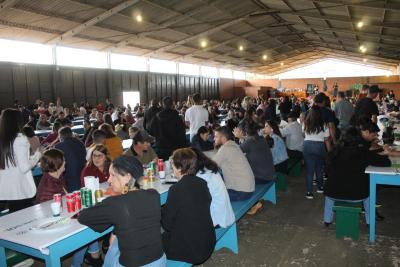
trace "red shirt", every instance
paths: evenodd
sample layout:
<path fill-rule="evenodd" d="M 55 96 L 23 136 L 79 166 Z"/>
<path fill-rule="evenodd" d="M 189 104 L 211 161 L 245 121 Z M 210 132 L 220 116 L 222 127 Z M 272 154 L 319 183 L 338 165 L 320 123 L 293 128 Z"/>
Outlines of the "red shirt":
<path fill-rule="evenodd" d="M 38 204 L 49 200 L 52 200 L 54 194 L 58 194 L 65 195 L 65 191 L 64 188 L 66 188 L 64 177 L 62 176 L 58 179 L 51 176 L 49 173 L 45 172 L 42 177 L 38 187 L 36 198 L 35 202 Z"/>
<path fill-rule="evenodd" d="M 109 177 L 109 170 L 107 169 L 103 171 L 105 172 L 101 172 L 97 167 L 93 166 L 86 165 L 82 171 L 81 173 L 81 177 L 80 177 L 82 188 L 84 185 L 84 177 L 89 176 L 99 177 L 99 183 L 102 183 L 107 182 L 107 181 Z"/>
<path fill-rule="evenodd" d="M 56 132 L 51 132 L 45 139 L 41 141 L 41 144 L 50 144 L 55 140 L 57 139 L 58 135 L 58 133 Z"/>

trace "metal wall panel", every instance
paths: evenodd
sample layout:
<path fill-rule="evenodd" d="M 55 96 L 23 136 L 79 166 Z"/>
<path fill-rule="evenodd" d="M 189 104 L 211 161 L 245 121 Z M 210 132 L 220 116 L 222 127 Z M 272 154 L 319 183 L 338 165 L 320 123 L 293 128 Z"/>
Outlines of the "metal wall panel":
<path fill-rule="evenodd" d="M 84 71 L 82 70 L 73 70 L 73 83 L 74 99 L 74 103 L 75 101 L 78 105 L 86 100 L 85 84 L 84 75 Z"/>
<path fill-rule="evenodd" d="M 97 72 L 88 71 L 84 71 L 84 81 L 85 99 L 90 103 L 98 103 L 97 98 L 96 79 L 95 75 L 96 73 Z"/>
<path fill-rule="evenodd" d="M 160 99 L 165 96 L 169 96 L 176 100 L 185 101 L 188 95 L 195 93 L 200 93 L 202 97 L 209 99 L 218 97 L 218 88 L 219 84 L 218 79 L 183 75 L 153 73 L 98 69 L 79 68 L 69 67 L 59 67 L 48 65 L 18 64 L 9 63 L 0 63 L 0 108 L 12 107 L 14 99 L 18 99 L 20 103 L 29 104 L 34 103 L 36 99 L 41 99 L 47 102 L 55 102 L 57 97 L 60 97 L 64 106 L 70 106 L 74 102 L 79 103 L 86 100 L 93 105 L 104 101 L 109 97 L 114 103 L 118 105 L 122 104 L 122 91 L 139 91 L 141 95 L 141 102 L 147 102 L 153 98 Z"/>
<path fill-rule="evenodd" d="M 40 89 L 39 84 L 40 86 L 39 79 L 39 75 L 38 70 L 39 69 L 28 66 L 26 68 L 26 76 L 27 96 L 27 103 L 34 103 L 36 99 L 40 99 L 41 97 Z M 46 100 L 49 101 L 50 99 Z"/>
<path fill-rule="evenodd" d="M 50 66 L 38 67 L 35 66 L 35 70 L 37 71 L 38 77 L 38 86 L 40 93 L 40 99 L 42 99 L 45 101 L 55 101 L 58 95 L 56 93 L 56 79 L 57 71 Z"/>
<path fill-rule="evenodd" d="M 18 66 L 13 66 L 12 71 L 14 91 L 15 96 L 17 96 L 19 101 L 23 102 L 21 103 L 26 103 L 27 101 L 27 96 L 26 75 L 26 70 L 24 65 L 16 65 Z"/>

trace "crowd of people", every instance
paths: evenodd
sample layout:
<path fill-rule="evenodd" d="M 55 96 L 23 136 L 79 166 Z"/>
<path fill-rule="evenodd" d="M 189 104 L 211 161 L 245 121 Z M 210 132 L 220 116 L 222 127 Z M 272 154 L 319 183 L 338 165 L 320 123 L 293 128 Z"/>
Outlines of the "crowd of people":
<path fill-rule="evenodd" d="M 80 189 L 84 184 L 84 176 L 96 176 L 102 182 L 109 182 L 114 195 L 80 213 L 79 222 L 97 231 L 103 231 L 114 225 L 114 231 L 110 239 L 103 242 L 104 266 L 165 266 L 166 258 L 198 265 L 208 259 L 214 249 L 215 241 L 214 227 L 229 227 L 235 219 L 230 202 L 246 200 L 253 195 L 256 185 L 274 182 L 278 173 L 288 173 L 288 159 L 304 162 L 306 168 L 305 197 L 313 200 L 314 192 L 325 193 L 324 223 L 328 226 L 333 220 L 332 206 L 335 200 L 363 201 L 367 219 L 368 211 L 368 179 L 364 172 L 367 165 L 390 166 L 389 155 L 398 153 L 387 146 L 379 146 L 377 120 L 379 113 L 398 111 L 398 105 L 393 93 L 379 99 L 380 89 L 376 86 L 365 87 L 368 94 L 359 100 L 347 99 L 342 91 L 333 99 L 321 92 L 308 99 L 297 99 L 294 95 L 268 99 L 247 97 L 230 101 L 202 100 L 199 94 L 191 95 L 186 102 L 174 102 L 171 97 L 164 97 L 161 101 L 153 100 L 148 104 L 137 105 L 133 108 L 114 106 L 109 100 L 94 107 L 85 102 L 69 108 L 62 106 L 60 99 L 47 105 L 40 100 L 34 105 L 26 106 L 16 103 L 14 108 L 3 109 L 0 119 L 0 200 L 3 208 L 7 207 L 12 212 L 52 199 L 54 193 L 64 194 Z M 140 189 L 144 166 L 158 159 L 170 160 L 177 183 L 170 188 L 165 205 L 161 207 L 158 191 Z M 74 254 L 73 266 L 80 266 L 84 259 L 90 265 L 99 266 L 103 264 L 98 241 Z M 84 117 L 84 134 L 80 137 L 70 130 L 76 117 Z M 43 173 L 37 188 L 31 171 L 39 162 Z M 259 202 L 247 212 L 254 215 L 262 208 L 263 202 Z M 39 138 L 34 130 L 51 130 L 48 136 Z M 125 152 L 121 142 L 126 139 L 132 139 L 132 144 Z M 205 156 L 206 151 L 213 151 L 212 156 Z"/>

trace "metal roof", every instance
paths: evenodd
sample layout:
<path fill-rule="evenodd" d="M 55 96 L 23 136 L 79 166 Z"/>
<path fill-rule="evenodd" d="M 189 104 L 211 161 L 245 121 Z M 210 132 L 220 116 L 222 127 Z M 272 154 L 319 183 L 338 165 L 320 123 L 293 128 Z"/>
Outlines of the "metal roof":
<path fill-rule="evenodd" d="M 363 64 L 364 59 L 368 60 L 367 64 L 394 70 L 400 62 L 400 0 L 196 0 L 127 0 L 3 0 L 0 4 L 0 38 L 21 40 L 130 54 L 199 64 L 225 66 L 270 75 L 309 64 L 313 61 L 329 57 L 349 60 Z M 143 18 L 143 22 L 137 22 L 135 18 L 139 13 Z M 200 44 L 204 39 L 208 45 L 203 49 Z M 367 48 L 365 53 L 360 52 L 360 46 Z M 360 20 L 364 24 L 362 28 L 357 27 Z M 263 61 L 262 55 L 268 55 L 267 59 Z M 243 51 L 239 51 L 239 46 L 243 46 Z"/>

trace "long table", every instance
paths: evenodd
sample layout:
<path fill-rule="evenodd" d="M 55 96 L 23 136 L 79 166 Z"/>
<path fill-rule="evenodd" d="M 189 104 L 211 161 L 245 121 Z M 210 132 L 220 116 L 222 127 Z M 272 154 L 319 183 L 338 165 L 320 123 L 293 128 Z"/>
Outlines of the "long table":
<path fill-rule="evenodd" d="M 71 130 L 75 133 L 79 134 L 80 135 L 84 134 L 84 129 L 83 125 L 77 125 L 72 127 L 71 126 Z M 52 132 L 52 130 L 35 130 L 35 135 L 45 137 Z"/>
<path fill-rule="evenodd" d="M 65 227 L 56 231 L 38 232 L 33 229 L 38 223 L 47 218 L 52 218 L 50 206 L 52 201 L 48 201 L 43 203 L 27 208 L 11 214 L 0 217 L 0 267 L 6 267 L 6 263 L 5 248 L 9 249 L 39 258 L 44 259 L 47 267 L 61 267 L 60 258 L 82 247 L 91 243 L 112 231 L 114 227 L 111 227 L 102 233 L 98 233 L 87 227 L 81 224 L 76 220 L 72 219 L 70 223 Z M 158 180 L 153 183 L 147 183 L 143 185 L 143 189 L 155 188 L 160 194 L 160 201 L 163 205 L 166 201 L 170 185 L 164 184 Z M 66 201 L 64 196 L 63 201 L 64 210 L 61 215 L 70 217 L 75 214 L 66 212 Z M 100 186 L 104 189 L 108 186 L 106 182 Z"/>
<path fill-rule="evenodd" d="M 369 217 L 370 225 L 370 234 L 369 241 L 374 244 L 375 240 L 375 227 L 376 205 L 376 187 L 378 184 L 387 185 L 393 185 L 400 186 L 400 174 L 399 170 L 393 167 L 380 167 L 368 166 L 365 172 L 370 175 L 370 213 Z"/>

